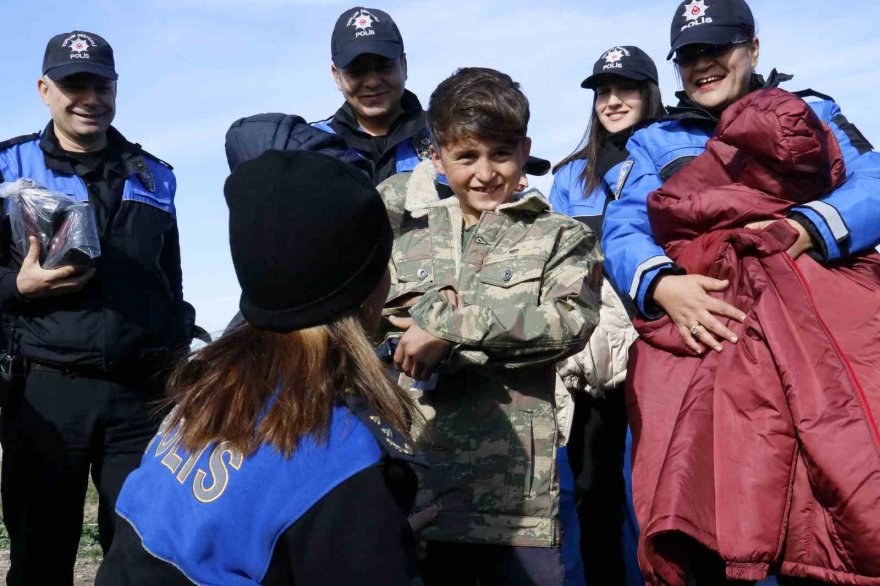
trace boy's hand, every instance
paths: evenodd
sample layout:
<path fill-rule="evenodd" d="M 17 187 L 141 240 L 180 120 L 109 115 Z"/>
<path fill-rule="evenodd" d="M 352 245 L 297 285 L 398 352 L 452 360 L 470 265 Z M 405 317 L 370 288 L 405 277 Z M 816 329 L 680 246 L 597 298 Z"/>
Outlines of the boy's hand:
<path fill-rule="evenodd" d="M 441 297 L 454 308 L 457 309 L 464 305 L 463 301 L 460 295 L 452 289 L 444 289 L 440 291 Z"/>
<path fill-rule="evenodd" d="M 416 380 L 428 380 L 432 373 L 448 353 L 451 346 L 450 343 L 423 330 L 417 324 L 413 323 L 400 339 L 393 358 L 395 368 L 412 378 Z"/>
<path fill-rule="evenodd" d="M 389 315 L 385 317 L 391 325 L 400 330 L 407 330 L 413 325 L 413 319 L 410 317 L 397 316 L 393 315 Z M 414 306 L 421 298 L 423 294 L 419 293 L 420 294 L 414 294 L 404 298 L 398 307 L 401 308 L 408 308 Z"/>
<path fill-rule="evenodd" d="M 437 503 L 431 503 L 426 507 L 408 516 L 408 520 L 411 528 L 414 533 L 417 533 L 427 526 L 434 522 L 440 511 L 440 505 Z"/>

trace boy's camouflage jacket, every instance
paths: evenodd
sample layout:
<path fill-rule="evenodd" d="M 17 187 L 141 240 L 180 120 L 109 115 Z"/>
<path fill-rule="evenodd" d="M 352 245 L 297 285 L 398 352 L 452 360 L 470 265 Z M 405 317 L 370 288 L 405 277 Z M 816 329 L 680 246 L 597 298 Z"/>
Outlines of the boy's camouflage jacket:
<path fill-rule="evenodd" d="M 406 315 L 405 301 L 414 294 L 422 297 L 408 309 L 415 322 L 425 330 L 454 344 L 434 390 L 412 392 L 427 422 L 414 432 L 431 466 L 420 473 L 419 506 L 439 499 L 443 506 L 436 523 L 423 531 L 426 539 L 547 547 L 559 545 L 558 482 L 555 466 L 557 428 L 554 414 L 555 362 L 582 349 L 597 322 L 602 265 L 595 236 L 579 222 L 549 211 L 549 204 L 539 192 L 531 190 L 493 212 L 484 212 L 465 252 L 461 250 L 463 221 L 456 197 L 439 200 L 432 164 L 427 160 L 411 174 L 395 175 L 379 186 L 396 232 L 391 262 L 392 284 L 385 313 Z M 463 306 L 455 309 L 439 293 L 444 288 L 454 289 L 463 299 Z"/>

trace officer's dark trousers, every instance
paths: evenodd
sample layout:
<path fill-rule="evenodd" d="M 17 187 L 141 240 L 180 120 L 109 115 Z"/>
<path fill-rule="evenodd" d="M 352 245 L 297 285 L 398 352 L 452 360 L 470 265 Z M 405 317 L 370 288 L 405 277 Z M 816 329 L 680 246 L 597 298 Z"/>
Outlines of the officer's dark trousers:
<path fill-rule="evenodd" d="M 597 399 L 586 393 L 574 393 L 575 409 L 567 448 L 570 465 L 574 476 L 574 490 L 580 527 L 581 553 L 586 581 L 589 586 L 624 586 L 638 581 L 627 577 L 623 535 L 626 512 L 626 500 L 624 476 L 624 455 L 627 424 L 623 388 L 618 388 L 608 392 L 605 398 Z"/>
<path fill-rule="evenodd" d="M 23 387 L 11 393 L 7 404 L 0 413 L 0 440 L 2 444 L 2 491 L 3 519 L 11 539 L 11 567 L 7 576 L 8 585 L 72 586 L 74 565 L 82 527 L 84 500 L 90 471 L 99 493 L 98 527 L 101 546 L 106 553 L 112 539 L 116 498 L 128 473 L 136 467 L 159 422 L 155 385 L 149 382 L 115 381 L 82 377 L 72 377 L 57 371 L 32 367 Z"/>

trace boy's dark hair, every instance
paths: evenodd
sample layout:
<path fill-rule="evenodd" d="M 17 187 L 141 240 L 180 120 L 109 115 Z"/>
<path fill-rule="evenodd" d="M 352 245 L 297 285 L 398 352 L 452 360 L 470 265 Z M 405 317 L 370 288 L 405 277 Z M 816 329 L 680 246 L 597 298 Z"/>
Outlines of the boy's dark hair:
<path fill-rule="evenodd" d="M 438 85 L 431 95 L 427 115 L 427 121 L 435 146 L 450 144 L 466 138 L 495 141 L 503 143 L 517 143 L 526 138 L 530 114 L 528 100 L 521 90 L 519 84 L 506 74 L 487 68 L 462 68 Z"/>

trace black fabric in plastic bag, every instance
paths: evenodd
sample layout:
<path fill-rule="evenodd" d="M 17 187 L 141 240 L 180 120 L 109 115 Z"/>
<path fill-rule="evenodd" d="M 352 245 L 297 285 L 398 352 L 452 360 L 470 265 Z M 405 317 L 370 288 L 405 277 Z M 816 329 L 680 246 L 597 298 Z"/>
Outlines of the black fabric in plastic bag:
<path fill-rule="evenodd" d="M 13 242 L 23 257 L 27 255 L 30 245 L 28 238 L 35 235 L 41 246 L 40 263 L 46 269 L 69 265 L 90 265 L 101 255 L 97 225 L 93 210 L 88 202 L 78 202 L 65 195 L 47 189 L 30 179 L 25 178 L 12 182 L 0 184 L 0 198 L 4 198 L 4 210 L 10 221 Z"/>

